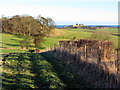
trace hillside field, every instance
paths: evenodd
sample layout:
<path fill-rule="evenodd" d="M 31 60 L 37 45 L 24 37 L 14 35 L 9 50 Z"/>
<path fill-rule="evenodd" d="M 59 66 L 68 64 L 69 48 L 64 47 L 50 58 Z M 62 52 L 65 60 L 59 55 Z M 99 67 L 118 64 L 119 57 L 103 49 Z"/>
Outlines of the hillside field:
<path fill-rule="evenodd" d="M 43 46 L 39 48 L 42 49 L 40 50 L 45 49 L 52 47 L 57 44 L 58 44 L 59 41 L 64 40 L 70 40 L 74 38 L 75 37 L 77 39 L 90 39 L 91 37 L 92 32 L 96 30 L 92 30 L 76 29 L 56 29 L 51 33 L 50 37 L 46 37 L 45 40 L 45 42 L 41 45 Z M 20 41 L 24 38 L 21 36 L 13 35 L 1 33 L 0 35 L 2 36 L 2 41 L 0 43 L 2 43 L 2 47 L 3 49 L 2 50 L 1 48 L 2 53 L 18 52 L 26 52 L 26 50 L 17 50 L 21 48 L 20 45 Z M 119 47 L 118 46 L 118 36 L 111 35 L 110 39 L 113 43 L 114 41 L 115 48 Z M 113 34 L 118 33 L 118 29 L 114 28 L 110 28 L 109 30 L 107 29 L 104 30 L 109 31 Z M 31 44 L 30 49 L 35 49 L 33 44 L 32 46 Z M 6 49 L 4 49 L 4 48 L 8 48 Z"/>

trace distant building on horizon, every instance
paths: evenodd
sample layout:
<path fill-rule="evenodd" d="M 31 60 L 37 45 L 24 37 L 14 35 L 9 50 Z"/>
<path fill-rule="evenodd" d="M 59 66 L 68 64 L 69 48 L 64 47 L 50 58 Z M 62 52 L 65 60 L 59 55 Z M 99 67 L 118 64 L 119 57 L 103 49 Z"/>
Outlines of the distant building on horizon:
<path fill-rule="evenodd" d="M 95 29 L 100 29 L 113 28 L 118 28 L 120 27 L 115 27 L 109 26 L 105 25 L 107 26 L 102 25 L 104 26 L 101 26 L 97 25 L 99 26 L 95 25 L 97 26 L 91 25 L 92 26 L 87 25 L 89 26 L 82 24 L 78 24 L 74 25 L 66 26 L 63 28 L 72 28 L 85 29 L 92 29 L 97 30 Z"/>
<path fill-rule="evenodd" d="M 84 24 L 75 24 L 77 25 L 72 25 L 72 27 L 76 27 L 76 28 L 84 26 Z"/>

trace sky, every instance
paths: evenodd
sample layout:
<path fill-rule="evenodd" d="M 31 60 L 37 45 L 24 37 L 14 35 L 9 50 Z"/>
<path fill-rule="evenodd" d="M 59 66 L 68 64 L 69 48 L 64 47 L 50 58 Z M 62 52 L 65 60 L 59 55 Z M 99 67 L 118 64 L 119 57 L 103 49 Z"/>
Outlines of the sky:
<path fill-rule="evenodd" d="M 16 15 L 30 15 L 34 17 L 36 17 L 39 15 L 40 15 L 44 17 L 48 17 L 52 18 L 55 22 L 55 24 L 60 25 L 69 25 L 79 23 L 77 24 L 94 25 L 117 25 L 118 23 L 118 1 L 120 0 L 0 0 L 0 15 L 3 16 L 10 17 Z"/>

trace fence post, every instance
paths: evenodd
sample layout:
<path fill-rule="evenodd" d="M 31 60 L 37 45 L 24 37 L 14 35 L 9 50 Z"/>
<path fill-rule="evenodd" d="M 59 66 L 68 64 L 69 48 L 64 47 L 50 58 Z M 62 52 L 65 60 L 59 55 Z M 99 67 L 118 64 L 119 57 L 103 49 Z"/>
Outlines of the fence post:
<path fill-rule="evenodd" d="M 85 51 L 85 61 L 87 59 L 87 55 L 86 44 L 85 45 L 85 49 L 84 47 Z"/>

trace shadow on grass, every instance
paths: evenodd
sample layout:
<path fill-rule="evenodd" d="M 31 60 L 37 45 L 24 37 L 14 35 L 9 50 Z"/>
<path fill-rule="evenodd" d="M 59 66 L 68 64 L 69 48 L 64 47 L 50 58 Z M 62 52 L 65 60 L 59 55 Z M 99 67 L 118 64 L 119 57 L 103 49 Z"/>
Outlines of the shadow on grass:
<path fill-rule="evenodd" d="M 12 75 L 8 73 L 2 73 L 2 88 L 5 89 L 10 88 L 8 89 L 13 88 L 13 89 L 16 88 L 31 88 L 30 85 L 34 83 L 29 82 L 28 83 L 26 79 L 31 80 L 32 76 L 24 74 L 16 74 Z"/>
<path fill-rule="evenodd" d="M 33 77 L 30 73 L 30 65 L 28 60 L 30 59 L 26 57 L 28 53 L 23 53 L 25 54 L 21 53 L 16 53 L 12 55 L 7 54 L 10 56 L 7 57 L 5 63 L 1 66 L 3 66 L 2 81 L 2 87 L 3 89 L 12 88 L 30 88 L 34 87 L 34 82 Z"/>
<path fill-rule="evenodd" d="M 45 59 L 51 63 L 61 80 L 67 84 L 69 88 L 120 88 L 120 81 L 117 81 L 118 77 L 114 74 L 109 74 L 109 72 L 103 70 L 103 68 L 98 65 L 86 62 L 78 61 L 80 62 L 73 62 L 68 64 L 65 59 L 65 57 L 59 58 L 61 57 L 54 57 L 54 53 L 48 52 L 46 52 L 41 54 Z M 72 56 L 73 55 L 69 56 L 72 57 Z"/>
<path fill-rule="evenodd" d="M 14 48 L 14 47 L 18 46 L 16 47 L 21 47 L 21 45 L 19 44 L 14 44 L 2 43 L 4 44 Z M 29 45 L 29 48 L 34 48 L 34 45 Z M 6 47 L 1 47 L 4 48 L 8 48 Z"/>
<path fill-rule="evenodd" d="M 41 65 L 40 62 L 41 60 L 47 62 L 45 61 L 49 62 L 52 67 L 53 70 L 56 74 L 59 79 L 65 84 L 67 88 L 116 88 L 120 87 L 120 83 L 117 83 L 116 81 L 117 79 L 115 75 L 114 74 L 110 74 L 106 71 L 105 71 L 99 66 L 95 64 L 91 64 L 87 62 L 84 62 L 80 61 L 76 63 L 74 62 L 68 64 L 66 61 L 66 60 L 63 56 L 62 58 L 54 57 L 55 54 L 52 52 L 45 52 L 43 53 L 39 53 L 41 54 L 35 53 L 23 53 L 22 52 L 23 56 L 27 55 L 30 59 L 25 58 L 22 60 L 23 59 L 17 59 L 18 63 L 21 60 L 21 62 L 25 62 L 23 61 L 27 59 L 31 62 L 30 69 L 29 69 L 31 73 L 35 74 L 35 76 L 33 76 L 25 74 L 14 74 L 13 72 L 13 75 L 8 73 L 3 72 L 3 88 L 31 88 L 31 85 L 35 85 L 38 87 L 48 87 L 50 83 L 50 81 L 47 81 L 46 80 L 51 77 L 46 77 L 47 73 L 49 73 L 49 69 L 45 76 L 42 76 L 45 78 L 40 77 L 41 73 L 40 69 L 42 68 L 46 68 L 47 71 L 47 67 L 45 65 Z M 10 68 L 14 69 L 17 67 L 12 66 L 7 68 L 11 69 Z M 39 57 L 38 58 L 36 57 L 35 59 L 36 54 Z M 29 81 L 25 80 L 28 79 Z M 72 57 L 72 56 L 73 55 L 69 56 Z M 41 58 L 39 58 L 40 55 Z M 28 64 L 24 63 L 26 64 L 25 66 Z M 5 65 L 8 66 L 10 65 Z M 47 84 L 45 83 L 47 82 Z M 30 82 L 32 83 L 29 83 Z"/>
<path fill-rule="evenodd" d="M 20 48 L 20 45 L 16 44 L 10 44 L 4 43 L 4 44 L 12 47 L 15 46 L 19 46 Z"/>

